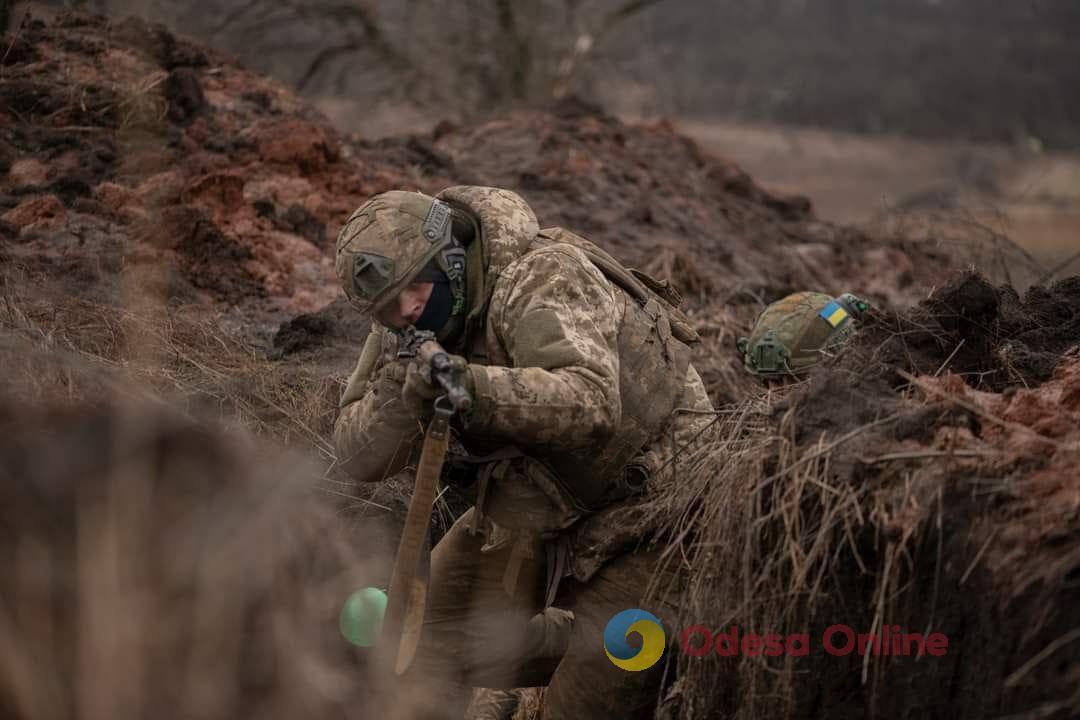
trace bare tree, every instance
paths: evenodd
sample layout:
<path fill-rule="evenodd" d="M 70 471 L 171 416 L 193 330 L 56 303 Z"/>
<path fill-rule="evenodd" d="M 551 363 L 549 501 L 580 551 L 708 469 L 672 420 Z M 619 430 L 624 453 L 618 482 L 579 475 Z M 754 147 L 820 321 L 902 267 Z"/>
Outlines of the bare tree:
<path fill-rule="evenodd" d="M 115 14 L 138 14 L 233 52 L 255 68 L 281 78 L 305 94 L 372 98 L 438 109 L 440 114 L 461 118 L 508 106 L 545 101 L 571 91 L 577 77 L 617 28 L 662 0 L 461 0 L 452 4 L 438 0 L 212 0 L 198 3 L 177 3 L 166 0 L 98 0 L 96 9 Z"/>

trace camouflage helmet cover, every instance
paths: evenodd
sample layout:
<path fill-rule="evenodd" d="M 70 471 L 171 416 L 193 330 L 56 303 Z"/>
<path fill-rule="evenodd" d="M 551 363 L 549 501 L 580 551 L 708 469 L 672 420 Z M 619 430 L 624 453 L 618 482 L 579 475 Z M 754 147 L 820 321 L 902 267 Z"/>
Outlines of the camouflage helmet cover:
<path fill-rule="evenodd" d="M 797 374 L 806 371 L 820 360 L 823 353 L 847 340 L 855 332 L 854 320 L 869 308 L 863 300 L 847 292 L 838 298 L 816 292 L 799 292 L 787 296 L 769 305 L 758 317 L 749 337 L 740 338 L 738 344 L 746 369 L 755 374 L 765 376 L 780 376 Z"/>
<path fill-rule="evenodd" d="M 335 268 L 343 289 L 351 305 L 365 313 L 373 313 L 410 283 L 426 264 L 452 243 L 452 214 L 448 205 L 422 193 L 395 190 L 376 195 L 356 209 L 344 223 L 337 237 Z"/>

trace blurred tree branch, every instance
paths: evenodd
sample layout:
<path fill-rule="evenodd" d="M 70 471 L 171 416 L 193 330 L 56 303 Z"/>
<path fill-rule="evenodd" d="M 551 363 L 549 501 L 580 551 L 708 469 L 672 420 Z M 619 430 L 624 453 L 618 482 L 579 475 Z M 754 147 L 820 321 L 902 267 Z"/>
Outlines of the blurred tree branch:
<path fill-rule="evenodd" d="M 493 0 L 499 29 L 499 53 L 502 67 L 508 68 L 506 80 L 506 91 L 508 96 L 521 101 L 526 97 L 531 71 L 531 52 L 528 41 L 519 31 L 512 0 Z"/>
<path fill-rule="evenodd" d="M 261 71 L 277 74 L 303 94 L 336 96 L 346 100 L 364 95 L 392 104 L 397 100 L 459 120 L 521 103 L 563 97 L 577 81 L 582 69 L 598 52 L 598 45 L 632 19 L 663 0 L 460 0 L 453 4 L 435 0 L 208 0 L 196 7 L 160 0 L 110 0 L 116 13 L 133 12 L 162 18 L 192 34 L 212 38 L 215 45 L 235 51 Z"/>
<path fill-rule="evenodd" d="M 337 60 L 364 51 L 374 53 L 383 68 L 397 78 L 402 95 L 422 105 L 435 104 L 464 115 L 473 114 L 472 102 L 486 109 L 509 103 L 520 103 L 532 97 L 559 98 L 567 93 L 577 71 L 587 62 L 601 42 L 625 22 L 664 0 L 627 0 L 610 9 L 582 31 L 576 29 L 583 0 L 561 0 L 565 26 L 536 26 L 536 22 L 559 16 L 551 0 L 491 0 L 490 4 L 464 3 L 464 13 L 448 13 L 441 3 L 419 0 L 407 2 L 397 27 L 390 27 L 379 15 L 372 1 L 297 6 L 297 0 L 291 0 L 285 4 L 295 8 L 299 19 L 318 15 L 348 29 L 346 36 L 321 48 L 307 64 L 295 86 L 303 92 Z M 414 43 L 427 39 L 423 56 L 415 55 Z M 557 59 L 545 65 L 542 56 Z M 565 39 L 577 33 L 571 45 Z M 484 26 L 489 28 L 485 42 Z"/>
<path fill-rule="evenodd" d="M 593 31 L 579 34 L 569 55 L 562 60 L 552 86 L 552 95 L 556 98 L 562 98 L 567 94 L 572 80 L 577 70 L 587 59 L 599 42 L 624 21 L 665 0 L 629 0 L 611 11 L 602 19 Z"/>
<path fill-rule="evenodd" d="M 358 1 L 329 8 L 326 12 L 327 17 L 347 23 L 350 19 L 359 22 L 364 36 L 352 35 L 343 43 L 323 49 L 311 60 L 297 84 L 297 89 L 302 92 L 306 89 L 313 77 L 317 74 L 331 61 L 344 55 L 364 49 L 370 49 L 391 69 L 408 77 L 406 86 L 411 88 L 415 86 L 416 70 L 411 60 L 401 51 L 394 47 L 382 30 L 374 8 L 369 3 Z"/>
<path fill-rule="evenodd" d="M 608 14 L 595 34 L 597 38 L 611 30 L 621 22 L 646 9 L 664 0 L 630 0 Z"/>
<path fill-rule="evenodd" d="M 232 26 L 262 2 L 264 0 L 248 0 L 247 2 L 227 13 L 225 16 L 210 33 L 210 37 L 215 37 Z"/>

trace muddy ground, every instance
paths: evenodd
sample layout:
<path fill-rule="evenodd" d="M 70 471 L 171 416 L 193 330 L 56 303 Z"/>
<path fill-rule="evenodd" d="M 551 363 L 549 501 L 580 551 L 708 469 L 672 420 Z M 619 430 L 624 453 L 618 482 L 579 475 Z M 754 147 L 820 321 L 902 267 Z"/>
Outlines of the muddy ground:
<path fill-rule="evenodd" d="M 849 487 L 860 563 L 840 553 L 827 612 L 862 622 L 863 602 L 894 578 L 883 557 L 901 558 L 915 594 L 901 611 L 922 619 L 930 597 L 949 631 L 971 638 L 968 651 L 935 668 L 903 666 L 890 676 L 892 692 L 869 694 L 854 668 L 819 669 L 779 688 L 803 714 L 831 717 L 842 706 L 854 717 L 926 717 L 922 710 L 969 717 L 1044 709 L 1046 718 L 1076 712 L 1077 643 L 1058 641 L 1075 627 L 1078 508 L 1076 369 L 1080 296 L 1076 277 L 1022 293 L 997 285 L 1003 269 L 1018 273 L 1029 260 L 1011 243 L 886 229 L 874 234 L 821 221 L 805 198 L 768 192 L 737 166 L 709 155 L 666 123 L 627 125 L 580 101 L 395 140 L 364 141 L 342 135 L 280 85 L 245 70 L 228 58 L 142 22 L 69 15 L 49 25 L 36 20 L 0 40 L 0 258 L 4 391 L 12 402 L 84 408 L 132 397 L 305 454 L 320 470 L 305 478 L 319 493 L 295 505 L 332 503 L 345 521 L 335 531 L 365 562 L 353 577 L 375 584 L 385 574 L 387 537 L 365 534 L 366 526 L 392 527 L 408 499 L 407 485 L 357 489 L 335 472 L 329 434 L 339 394 L 367 328 L 341 301 L 331 262 L 334 238 L 347 213 L 373 193 L 399 187 L 434 191 L 456 183 L 500 185 L 522 193 L 545 225 L 562 224 L 601 244 L 628 263 L 671 278 L 685 295 L 687 312 L 704 339 L 694 355 L 718 408 L 755 407 L 752 473 L 737 480 L 766 494 L 793 468 L 819 467 L 825 446 L 830 468 L 814 476 L 821 487 Z M 742 371 L 733 344 L 765 302 L 798 289 L 863 293 L 879 308 L 856 345 L 804 385 L 769 392 Z M 680 717 L 715 717 L 716 703 L 735 702 L 742 716 L 772 717 L 754 697 L 765 688 L 741 667 L 735 695 L 719 698 L 689 670 L 668 708 Z M 715 466 L 692 476 L 718 492 L 732 492 Z M 1008 647 L 989 666 L 976 658 L 993 636 Z M 730 529 L 773 526 L 732 512 Z M 794 540 L 809 543 L 833 530 L 812 524 Z M 691 502 L 674 495 L 665 510 L 682 518 Z M 435 521 L 444 527 L 459 506 L 442 503 Z M 922 684 L 929 688 L 914 705 L 901 700 Z M 347 694 L 336 675 L 319 688 Z M 784 573 L 773 577 L 781 594 L 793 587 Z M 987 277 L 956 272 L 975 262 Z M 217 523 L 205 503 L 197 522 Z M 943 547 L 957 552 L 942 572 Z M 986 692 L 985 677 L 1005 681 Z M 46 414 L 43 428 L 63 427 Z M 766 555 L 785 544 L 763 543 Z"/>

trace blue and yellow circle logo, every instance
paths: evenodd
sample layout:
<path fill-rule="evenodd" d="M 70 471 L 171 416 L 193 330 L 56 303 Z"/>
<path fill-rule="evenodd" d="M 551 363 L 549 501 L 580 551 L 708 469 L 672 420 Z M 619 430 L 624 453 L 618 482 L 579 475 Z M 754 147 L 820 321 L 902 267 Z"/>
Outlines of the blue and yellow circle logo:
<path fill-rule="evenodd" d="M 666 643 L 665 633 L 659 619 L 647 611 L 639 609 L 629 609 L 616 614 L 606 625 L 603 636 L 605 651 L 609 660 L 618 667 L 627 671 L 643 671 L 653 666 L 663 654 Z M 642 640 L 641 648 L 632 648 L 627 641 L 631 633 L 638 633 Z"/>

